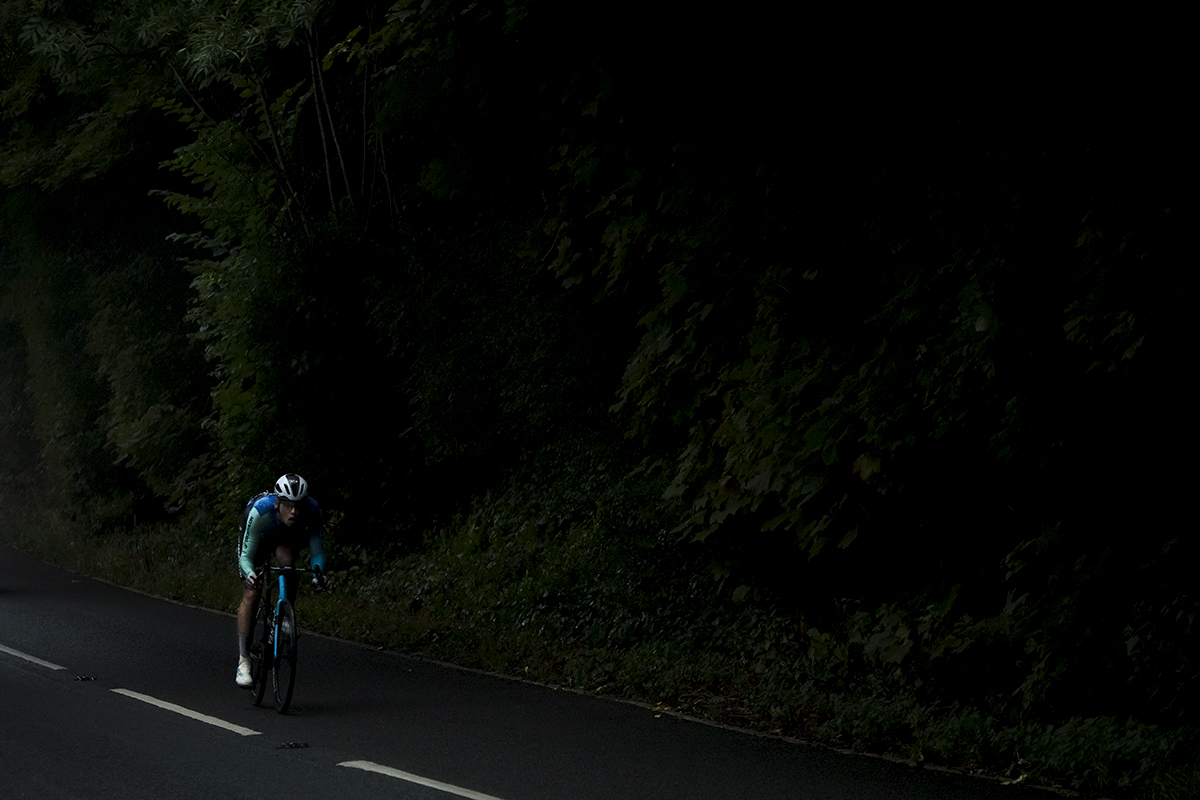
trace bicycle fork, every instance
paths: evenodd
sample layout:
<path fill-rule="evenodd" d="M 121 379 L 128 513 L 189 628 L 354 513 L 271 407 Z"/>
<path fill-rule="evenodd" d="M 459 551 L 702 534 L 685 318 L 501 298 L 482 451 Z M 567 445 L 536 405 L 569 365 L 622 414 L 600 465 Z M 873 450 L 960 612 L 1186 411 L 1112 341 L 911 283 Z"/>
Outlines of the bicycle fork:
<path fill-rule="evenodd" d="M 273 637 L 274 658 L 278 660 L 279 654 L 280 631 L 282 624 L 281 610 L 283 602 L 287 601 L 287 594 L 286 577 L 285 573 L 280 573 L 278 577 L 278 582 L 279 586 L 278 597 L 274 612 Z"/>

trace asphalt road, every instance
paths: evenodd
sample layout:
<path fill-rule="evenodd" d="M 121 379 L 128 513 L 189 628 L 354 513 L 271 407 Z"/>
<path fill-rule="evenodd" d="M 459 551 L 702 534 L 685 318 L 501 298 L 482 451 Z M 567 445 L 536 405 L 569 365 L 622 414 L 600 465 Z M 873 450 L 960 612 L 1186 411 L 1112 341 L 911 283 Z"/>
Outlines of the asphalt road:
<path fill-rule="evenodd" d="M 380 798 L 506 800 L 717 800 L 1046 800 L 1050 794 L 714 727 L 626 704 L 462 670 L 309 634 L 302 635 L 295 696 L 288 716 L 251 705 L 249 692 L 235 687 L 236 645 L 233 617 L 151 598 L 61 570 L 0 544 L 0 798 L 259 798 L 276 790 L 291 798 Z M 303 599 L 297 614 L 303 631 Z"/>

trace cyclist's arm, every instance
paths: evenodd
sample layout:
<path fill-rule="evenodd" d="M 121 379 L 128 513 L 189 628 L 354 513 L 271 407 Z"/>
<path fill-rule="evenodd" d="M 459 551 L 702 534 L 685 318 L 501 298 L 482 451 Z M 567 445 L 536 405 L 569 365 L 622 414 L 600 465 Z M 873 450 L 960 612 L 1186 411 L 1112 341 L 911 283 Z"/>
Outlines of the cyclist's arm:
<path fill-rule="evenodd" d="M 261 539 L 262 526 L 260 522 L 262 518 L 257 508 L 251 508 L 247 518 L 242 540 L 242 545 L 238 562 L 241 576 L 244 578 L 255 570 L 255 566 L 252 562 L 252 557 L 256 552 Z"/>
<path fill-rule="evenodd" d="M 310 546 L 311 562 L 314 569 L 325 572 L 326 562 L 325 554 L 323 548 L 323 538 L 319 530 L 310 535 Z"/>
<path fill-rule="evenodd" d="M 323 519 L 319 505 L 314 501 L 310 508 L 313 515 L 314 523 L 310 531 L 309 536 L 310 561 L 314 569 L 325 572 L 326 560 L 323 545 Z"/>

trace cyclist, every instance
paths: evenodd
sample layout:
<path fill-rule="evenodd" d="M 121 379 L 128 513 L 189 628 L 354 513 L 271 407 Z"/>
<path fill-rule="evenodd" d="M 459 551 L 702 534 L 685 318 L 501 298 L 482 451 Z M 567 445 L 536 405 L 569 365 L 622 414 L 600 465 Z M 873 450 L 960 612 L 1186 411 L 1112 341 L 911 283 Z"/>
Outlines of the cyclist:
<path fill-rule="evenodd" d="M 237 615 L 239 657 L 235 683 L 242 688 L 253 685 L 248 650 L 252 630 L 254 610 L 261 595 L 263 579 L 255 572 L 256 567 L 269 561 L 272 551 L 279 566 L 294 567 L 299 551 L 307 544 L 310 550 L 312 567 L 316 573 L 312 583 L 321 590 L 327 586 L 321 509 L 316 500 L 308 495 L 308 484 L 300 475 L 288 473 L 276 480 L 274 491 L 257 496 L 245 508 L 243 530 L 238 564 L 244 587 L 243 597 Z M 288 596 L 294 603 L 296 596 L 295 579 L 288 582 Z"/>

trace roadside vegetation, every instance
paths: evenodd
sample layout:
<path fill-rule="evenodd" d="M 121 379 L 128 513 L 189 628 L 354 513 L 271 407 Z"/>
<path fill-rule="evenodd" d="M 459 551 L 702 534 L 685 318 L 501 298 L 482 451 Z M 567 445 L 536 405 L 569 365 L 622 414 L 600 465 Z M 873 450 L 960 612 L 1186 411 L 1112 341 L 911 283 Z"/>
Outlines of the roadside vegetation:
<path fill-rule="evenodd" d="M 787 27 L 643 14 L 527 2 L 241 3 L 123 0 L 103 6 L 0 0 L 0 538 L 57 563 L 154 594 L 230 612 L 239 600 L 233 552 L 241 504 L 287 470 L 304 474 L 325 509 L 336 592 L 302 600 L 305 627 L 392 649 L 645 703 L 743 727 L 1116 798 L 1186 798 L 1200 795 L 1200 672 L 1193 650 L 1200 599 L 1190 575 L 1200 544 L 1160 513 L 1188 496 L 1178 434 L 1186 422 L 1187 235 L 1177 180 L 1181 127 L 1165 84 L 1093 72 L 1072 103 L 1050 103 L 984 69 L 960 86 L 866 66 L 820 81 L 795 61 Z"/>

